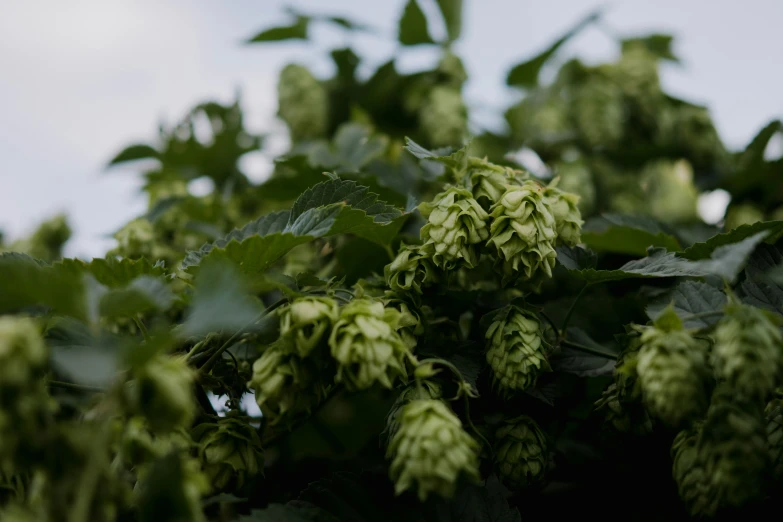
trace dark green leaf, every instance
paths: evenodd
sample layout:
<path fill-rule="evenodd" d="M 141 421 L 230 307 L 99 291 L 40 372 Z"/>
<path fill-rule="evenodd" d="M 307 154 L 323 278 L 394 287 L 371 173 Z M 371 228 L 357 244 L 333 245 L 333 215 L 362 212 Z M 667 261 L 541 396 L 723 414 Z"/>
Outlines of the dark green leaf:
<path fill-rule="evenodd" d="M 649 218 L 610 214 L 606 214 L 588 220 L 583 229 L 582 236 L 583 243 L 599 252 L 610 252 L 634 255 L 644 255 L 649 247 L 663 247 L 670 251 L 680 250 L 680 245 L 673 232 L 663 225 Z"/>
<path fill-rule="evenodd" d="M 518 509 L 509 505 L 505 488 L 501 484 L 496 475 L 492 474 L 486 480 L 484 485 L 469 484 L 462 487 L 451 501 L 437 506 L 435 510 L 438 515 L 435 520 L 439 522 L 521 522 L 522 518 Z"/>
<path fill-rule="evenodd" d="M 69 318 L 58 318 L 46 334 L 46 340 L 51 352 L 52 364 L 57 371 L 63 374 L 71 381 L 83 385 L 104 387 L 110 385 L 115 378 L 119 369 L 118 362 L 122 353 L 122 347 L 118 339 L 105 333 L 101 333 L 97 336 L 82 322 Z"/>
<path fill-rule="evenodd" d="M 681 256 L 685 258 L 693 260 L 704 259 L 710 257 L 717 248 L 726 245 L 736 243 L 764 231 L 768 231 L 768 235 L 764 240 L 769 243 L 774 243 L 783 236 L 783 221 L 766 221 L 747 225 L 743 225 L 735 229 L 725 233 L 717 235 L 702 243 L 696 243 L 682 252 Z"/>
<path fill-rule="evenodd" d="M 94 258 L 89 263 L 76 259 L 64 259 L 53 266 L 61 264 L 75 271 L 77 267 L 84 271 L 93 275 L 99 283 L 111 288 L 126 286 L 139 277 L 144 275 L 156 277 L 165 275 L 165 270 L 161 263 L 153 263 L 143 258 L 135 260 L 126 258 L 120 259 L 112 257 Z"/>
<path fill-rule="evenodd" d="M 437 0 L 437 3 L 443 16 L 445 23 L 449 41 L 453 42 L 460 37 L 462 26 L 463 2 L 462 0 Z"/>
<path fill-rule="evenodd" d="M 622 51 L 626 51 L 630 47 L 637 45 L 642 45 L 650 52 L 659 58 L 679 63 L 679 59 L 672 53 L 672 46 L 673 36 L 664 34 L 652 34 L 644 37 L 639 37 L 629 38 L 621 40 Z"/>
<path fill-rule="evenodd" d="M 559 263 L 569 270 L 578 270 L 597 267 L 597 256 L 593 251 L 580 247 L 560 246 L 556 248 L 557 252 L 557 259 Z"/>
<path fill-rule="evenodd" d="M 344 522 L 340 519 L 336 518 L 324 510 L 311 504 L 300 501 L 292 501 L 285 505 L 273 503 L 262 510 L 253 510 L 250 515 L 240 517 L 237 522 Z"/>
<path fill-rule="evenodd" d="M 740 286 L 738 293 L 744 302 L 762 308 L 778 313 L 783 315 L 783 281 L 775 276 L 775 272 L 780 270 L 783 265 L 783 253 L 780 245 L 761 245 L 751 257 L 745 271 L 745 279 Z"/>
<path fill-rule="evenodd" d="M 182 522 L 194 520 L 193 508 L 186 490 L 188 479 L 183 468 L 183 458 L 178 452 L 173 452 L 152 463 L 150 468 L 139 485 L 138 515 L 140 522 Z"/>
<path fill-rule="evenodd" d="M 413 45 L 435 43 L 428 31 L 426 18 L 416 0 L 408 0 L 399 23 L 398 39 L 401 44 L 406 45 Z"/>
<path fill-rule="evenodd" d="M 727 301 L 726 295 L 720 290 L 708 284 L 695 281 L 685 281 L 680 283 L 664 296 L 657 298 L 648 304 L 646 312 L 650 319 L 655 320 L 660 316 L 669 305 L 673 305 L 677 314 L 682 318 L 696 314 L 719 311 L 723 309 Z M 717 315 L 684 320 L 685 328 L 705 328 L 716 323 L 721 318 Z"/>
<path fill-rule="evenodd" d="M 604 346 L 596 342 L 584 331 L 575 327 L 568 327 L 567 340 L 586 346 L 600 352 L 606 353 L 607 357 L 595 355 L 567 346 L 563 346 L 560 351 L 550 357 L 549 361 L 553 370 L 577 375 L 583 377 L 593 377 L 613 374 L 616 361 L 616 356 L 619 352 L 616 346 Z M 615 357 L 608 357 L 614 353 Z"/>
<path fill-rule="evenodd" d="M 400 216 L 401 212 L 394 207 L 378 200 L 378 195 L 371 192 L 367 188 L 353 181 L 336 179 L 323 182 L 305 191 L 297 200 L 292 207 L 288 225 L 288 230 L 298 220 L 305 211 L 335 204 L 342 204 L 363 212 L 374 221 L 380 223 L 387 223 Z"/>
<path fill-rule="evenodd" d="M 553 57 L 560 47 L 586 27 L 599 19 L 601 15 L 601 11 L 595 11 L 587 16 L 542 52 L 536 56 L 527 61 L 514 66 L 509 72 L 506 81 L 508 85 L 526 88 L 531 88 L 537 86 L 540 71 L 545 64 Z"/>
<path fill-rule="evenodd" d="M 109 162 L 109 166 L 115 165 L 121 163 L 143 159 L 160 159 L 160 153 L 148 145 L 140 144 L 135 144 L 127 147 L 119 153 Z"/>
<path fill-rule="evenodd" d="M 123 288 L 113 289 L 104 294 L 100 300 L 100 315 L 104 317 L 131 317 L 152 310 L 165 311 L 170 307 L 174 299 L 174 295 L 161 279 L 150 276 L 141 276 Z"/>
<path fill-rule="evenodd" d="M 308 37 L 308 30 L 310 18 L 305 16 L 298 16 L 296 22 L 289 26 L 280 26 L 267 29 L 250 38 L 246 43 L 269 42 L 295 39 L 306 40 Z"/>
<path fill-rule="evenodd" d="M 467 147 L 463 147 L 447 156 L 437 154 L 433 151 L 427 150 L 406 136 L 406 149 L 417 158 L 424 161 L 432 161 L 453 169 L 458 173 L 467 168 Z"/>

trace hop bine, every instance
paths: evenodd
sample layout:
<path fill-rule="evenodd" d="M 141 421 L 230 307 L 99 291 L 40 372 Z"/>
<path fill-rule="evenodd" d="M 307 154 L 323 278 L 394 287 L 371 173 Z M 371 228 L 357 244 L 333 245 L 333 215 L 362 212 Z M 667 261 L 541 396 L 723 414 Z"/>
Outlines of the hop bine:
<path fill-rule="evenodd" d="M 460 476 L 475 481 L 479 480 L 478 459 L 479 444 L 463 429 L 461 421 L 441 399 L 415 399 L 404 405 L 399 412 L 399 426 L 387 449 L 387 458 L 393 459 L 390 468 L 390 477 L 395 483 L 395 491 L 399 494 L 416 486 L 420 500 L 425 501 L 431 493 L 447 498 L 453 497 Z"/>
<path fill-rule="evenodd" d="M 496 432 L 497 440 L 495 447 L 495 461 L 498 466 L 499 474 L 505 483 L 513 490 L 521 489 L 542 482 L 548 466 L 548 454 L 546 436 L 532 418 L 523 415 L 506 421 Z"/>

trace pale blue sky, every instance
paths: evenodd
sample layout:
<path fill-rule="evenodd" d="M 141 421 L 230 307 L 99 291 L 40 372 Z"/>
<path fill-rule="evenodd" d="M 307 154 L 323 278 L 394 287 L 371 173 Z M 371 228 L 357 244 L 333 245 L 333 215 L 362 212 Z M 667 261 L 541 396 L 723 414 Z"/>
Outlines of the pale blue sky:
<path fill-rule="evenodd" d="M 280 131 L 280 124 L 274 120 L 276 74 L 286 61 L 297 60 L 321 72 L 330 71 L 325 52 L 315 56 L 304 43 L 245 47 L 239 42 L 265 26 L 286 20 L 281 8 L 288 3 L 277 0 L 217 2 L 205 0 L 68 0 L 5 0 L 0 9 L 0 226 L 12 238 L 29 231 L 38 220 L 63 209 L 69 213 L 76 234 L 66 254 L 76 256 L 99 256 L 114 243 L 105 236 L 144 210 L 144 199 L 134 194 L 138 183 L 131 167 L 104 172 L 105 162 L 126 143 L 153 139 L 159 119 L 175 120 L 194 104 L 210 97 L 228 102 L 240 87 L 250 128 L 260 131 Z M 783 53 L 783 2 L 776 0 L 731 1 L 727 0 L 619 0 L 609 4 L 606 27 L 621 34 L 664 30 L 677 36 L 675 51 L 683 60 L 683 66 L 666 66 L 663 73 L 664 86 L 676 95 L 710 106 L 723 139 L 732 147 L 742 147 L 763 124 L 773 117 L 783 117 L 783 71 L 778 64 Z M 466 96 L 477 107 L 476 120 L 490 126 L 498 121 L 492 112 L 506 105 L 514 94 L 502 86 L 508 67 L 531 55 L 600 3 L 580 0 L 525 1 L 501 0 L 466 0 L 465 34 L 457 49 L 464 58 L 471 77 Z M 371 65 L 386 59 L 395 51 L 394 32 L 403 1 L 333 0 L 299 0 L 292 4 L 304 11 L 338 13 L 378 26 L 383 35 L 351 37 L 346 43 L 338 32 L 328 29 L 314 31 L 314 39 L 325 46 L 354 42 Z M 591 61 L 611 58 L 615 49 L 605 32 L 592 28 L 571 43 L 564 54 L 574 52 Z M 247 169 L 257 180 L 265 176 L 271 156 L 285 147 L 285 140 L 277 139 L 266 154 L 247 159 Z M 435 53 L 407 49 L 399 63 L 411 70 L 431 63 Z M 428 11 L 434 1 L 419 0 Z"/>

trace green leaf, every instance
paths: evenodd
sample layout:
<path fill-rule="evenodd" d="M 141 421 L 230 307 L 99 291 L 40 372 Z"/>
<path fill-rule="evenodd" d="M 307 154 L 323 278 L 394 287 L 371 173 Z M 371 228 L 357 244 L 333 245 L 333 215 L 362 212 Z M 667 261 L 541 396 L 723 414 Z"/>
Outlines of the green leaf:
<path fill-rule="evenodd" d="M 452 363 L 460 372 L 464 380 L 476 388 L 478 379 L 480 372 L 487 366 L 485 350 L 483 346 L 475 341 L 453 342 L 443 342 L 437 339 L 432 340 L 426 339 L 419 350 L 422 359 L 429 357 L 438 357 Z"/>
<path fill-rule="evenodd" d="M 490 474 L 483 485 L 471 484 L 464 485 L 448 503 L 441 501 L 441 506 L 433 506 L 438 516 L 428 517 L 424 520 L 435 520 L 439 522 L 521 522 L 522 518 L 519 509 L 509 505 L 506 491 L 495 474 Z"/>
<path fill-rule="evenodd" d="M 141 144 L 134 144 L 127 147 L 119 153 L 109 162 L 109 166 L 112 166 L 121 163 L 143 159 L 160 159 L 160 153 L 149 145 Z"/>
<path fill-rule="evenodd" d="M 289 40 L 295 39 L 304 40 L 308 39 L 308 31 L 310 18 L 305 16 L 298 16 L 296 22 L 289 26 L 280 26 L 267 29 L 250 38 L 247 43 L 269 42 Z"/>
<path fill-rule="evenodd" d="M 597 351 L 615 355 L 615 357 L 604 357 L 584 352 L 568 346 L 564 346 L 557 352 L 550 357 L 549 362 L 554 371 L 569 373 L 584 377 L 591 377 L 612 375 L 616 362 L 616 355 L 620 353 L 617 347 L 607 347 L 596 342 L 585 332 L 581 328 L 568 327 L 567 340 L 592 348 Z"/>
<path fill-rule="evenodd" d="M 672 46 L 673 36 L 665 34 L 653 34 L 643 37 L 635 37 L 620 40 L 623 53 L 629 48 L 636 45 L 642 45 L 650 52 L 659 58 L 675 62 L 679 62 L 679 58 L 674 55 L 672 51 Z"/>
<path fill-rule="evenodd" d="M 428 31 L 426 18 L 416 0 L 408 0 L 399 23 L 398 39 L 401 44 L 410 46 L 411 45 L 426 44 L 435 43 Z"/>
<path fill-rule="evenodd" d="M 380 157 L 387 148 L 387 140 L 383 137 L 376 135 L 372 135 L 370 130 L 364 125 L 356 123 L 343 124 L 337 131 L 330 149 L 324 143 L 310 150 L 308 157 L 311 164 L 329 168 L 335 168 L 337 173 L 350 172 L 356 172 L 361 170 L 372 161 Z"/>
<path fill-rule="evenodd" d="M 106 286 L 111 288 L 124 286 L 141 276 L 151 276 L 156 277 L 165 275 L 166 271 L 161 263 L 153 263 L 146 259 L 119 259 L 112 257 L 95 258 L 88 262 L 77 259 L 63 259 L 52 266 L 60 264 L 73 271 L 80 270 L 93 275 L 97 281 Z"/>
<path fill-rule="evenodd" d="M 663 225 L 649 218 L 632 216 L 609 214 L 605 214 L 588 220 L 582 230 L 582 242 L 596 251 L 635 255 L 644 255 L 649 247 L 661 247 L 671 251 L 680 251 L 680 245 L 673 232 Z"/>
<path fill-rule="evenodd" d="M 560 246 L 556 248 L 557 254 L 557 261 L 568 270 L 578 270 L 590 268 L 596 268 L 597 264 L 597 255 L 591 250 L 576 246 L 574 247 Z"/>
<path fill-rule="evenodd" d="M 105 387 L 110 385 L 116 377 L 119 367 L 118 363 L 122 354 L 122 346 L 119 339 L 105 332 L 101 332 L 96 335 L 83 323 L 71 318 L 57 318 L 46 334 L 46 340 L 51 352 L 51 359 L 53 367 L 71 381 L 80 384 L 91 386 Z"/>
<path fill-rule="evenodd" d="M 178 452 L 174 451 L 152 463 L 150 468 L 139 485 L 138 514 L 140 522 L 181 522 L 194 520 L 193 508 L 186 492 L 190 478 L 187 477 L 183 468 L 183 456 Z"/>
<path fill-rule="evenodd" d="M 180 333 L 185 337 L 200 337 L 212 332 L 228 331 L 232 333 L 250 327 L 254 321 L 260 318 L 263 309 L 259 301 L 250 295 L 249 286 L 236 266 L 223 260 L 212 260 L 202 265 L 194 283 L 195 288 L 188 312 Z"/>
<path fill-rule="evenodd" d="M 287 229 L 292 228 L 293 224 L 308 210 L 316 209 L 334 204 L 341 204 L 350 207 L 355 210 L 362 211 L 375 222 L 382 223 L 387 223 L 402 215 L 399 209 L 378 200 L 378 196 L 365 187 L 353 181 L 336 179 L 323 182 L 307 190 L 297 199 L 292 208 Z"/>
<path fill-rule="evenodd" d="M 468 156 L 467 151 L 468 147 L 464 147 L 446 156 L 437 154 L 421 146 L 406 136 L 406 149 L 417 158 L 424 161 L 430 161 L 438 163 L 452 169 L 457 173 L 461 172 L 467 168 L 467 160 Z"/>
<path fill-rule="evenodd" d="M 140 276 L 125 287 L 111 290 L 102 296 L 100 300 L 100 316 L 105 317 L 131 317 L 152 310 L 166 311 L 174 301 L 174 295 L 161 279 L 150 276 Z"/>
<path fill-rule="evenodd" d="M 726 296 L 721 290 L 703 282 L 693 281 L 683 281 L 666 294 L 650 302 L 646 308 L 646 313 L 651 320 L 656 320 L 669 305 L 673 306 L 676 313 L 682 318 L 698 314 L 721 311 L 727 302 Z M 685 320 L 684 324 L 686 328 L 706 328 L 716 323 L 721 318 L 717 315 L 708 317 L 702 317 Z"/>
<path fill-rule="evenodd" d="M 695 260 L 707 258 L 711 256 L 716 249 L 722 246 L 736 243 L 761 232 L 767 231 L 769 235 L 764 239 L 768 243 L 774 243 L 783 236 L 783 221 L 766 221 L 747 225 L 743 225 L 725 233 L 714 236 L 705 242 L 695 244 L 683 251 L 681 256 L 688 259 Z"/>
<path fill-rule="evenodd" d="M 783 315 L 783 281 L 774 275 L 783 265 L 783 252 L 781 252 L 781 246 L 761 245 L 749 260 L 745 272 L 745 279 L 741 284 L 737 293 L 745 303 Z"/>
<path fill-rule="evenodd" d="M 447 31 L 449 43 L 459 39 L 462 28 L 463 0 L 437 0 L 437 3 L 443 16 Z"/>
<path fill-rule="evenodd" d="M 601 16 L 601 11 L 599 10 L 590 14 L 563 35 L 541 53 L 527 61 L 514 66 L 508 73 L 506 81 L 507 85 L 528 88 L 536 87 L 538 84 L 539 74 L 544 65 L 553 57 L 560 47 L 586 27 L 598 20 Z"/>
<path fill-rule="evenodd" d="M 306 502 L 298 501 L 292 501 L 287 504 L 272 503 L 262 510 L 253 510 L 250 515 L 241 516 L 237 522 L 342 522 L 342 520 L 333 516 L 323 509 Z"/>

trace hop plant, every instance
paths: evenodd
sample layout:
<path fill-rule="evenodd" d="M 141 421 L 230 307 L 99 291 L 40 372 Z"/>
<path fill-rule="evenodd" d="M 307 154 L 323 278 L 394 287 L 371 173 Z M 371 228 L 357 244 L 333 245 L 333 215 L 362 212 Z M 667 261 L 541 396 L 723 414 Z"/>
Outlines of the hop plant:
<path fill-rule="evenodd" d="M 674 440 L 670 451 L 673 462 L 672 475 L 677 485 L 680 498 L 685 504 L 689 514 L 693 516 L 700 516 L 707 515 L 710 509 L 709 486 L 709 478 L 706 474 L 703 464 L 699 458 L 698 445 L 699 436 L 702 430 L 703 421 L 697 421 L 688 429 L 680 431 Z"/>
<path fill-rule="evenodd" d="M 402 245 L 397 256 L 383 271 L 389 288 L 395 292 L 406 293 L 422 294 L 424 288 L 438 282 L 439 276 L 429 256 L 418 246 Z"/>
<path fill-rule="evenodd" d="M 712 363 L 718 380 L 724 380 L 737 392 L 755 400 L 765 401 L 774 390 L 780 373 L 783 351 L 783 340 L 776 317 L 762 309 L 740 303 L 737 298 L 732 296 L 725 308 L 725 315 L 718 324 L 715 331 L 715 344 L 712 351 Z"/>
<path fill-rule="evenodd" d="M 456 187 L 450 187 L 434 197 L 433 202 L 420 205 L 421 214 L 429 221 L 421 228 L 420 237 L 424 243 L 421 250 L 430 256 L 436 266 L 444 270 L 451 270 L 462 264 L 470 268 L 474 267 L 478 262 L 477 246 L 489 238 L 488 215 L 473 197 L 470 191 Z"/>
<path fill-rule="evenodd" d="M 501 479 L 513 490 L 521 489 L 542 482 L 545 476 L 549 459 L 546 436 L 532 418 L 523 415 L 515 418 L 506 420 L 496 433 L 497 439 L 495 446 L 495 459 Z"/>
<path fill-rule="evenodd" d="M 705 350 L 701 343 L 681 328 L 682 324 L 671 309 L 654 325 L 645 329 L 640 339 L 642 345 L 639 351 L 637 369 L 643 400 L 650 415 L 673 427 L 679 427 L 703 414 L 708 405 L 706 357 Z M 664 316 L 673 321 L 675 326 L 670 327 L 666 324 Z"/>
<path fill-rule="evenodd" d="M 332 356 L 338 363 L 337 382 L 344 382 L 347 388 L 351 390 L 367 389 L 377 382 L 386 388 L 392 388 L 397 379 L 407 378 L 406 360 L 410 355 L 409 349 L 398 331 L 402 317 L 400 311 L 390 307 L 385 307 L 381 301 L 368 298 L 359 298 L 353 300 L 341 309 L 339 318 L 332 331 L 329 341 Z"/>
<path fill-rule="evenodd" d="M 419 109 L 418 117 L 421 129 L 432 147 L 440 147 L 462 145 L 468 131 L 467 126 L 468 115 L 466 106 L 458 89 L 446 86 L 434 86 Z"/>
<path fill-rule="evenodd" d="M 481 204 L 482 208 L 488 209 L 499 200 L 505 192 L 508 185 L 519 185 L 530 177 L 526 172 L 508 167 L 497 165 L 476 157 L 469 157 L 467 170 L 465 176 L 475 200 Z"/>
<path fill-rule="evenodd" d="M 387 458 L 392 459 L 389 471 L 397 495 L 416 486 L 420 501 L 426 500 L 430 494 L 434 493 L 442 497 L 449 498 L 453 496 L 460 476 L 474 481 L 479 479 L 478 460 L 479 444 L 463 429 L 461 421 L 441 399 L 416 399 L 405 404 L 399 413 L 399 426 L 387 449 Z"/>
<path fill-rule="evenodd" d="M 189 427 L 195 417 L 195 405 L 192 387 L 196 375 L 183 357 L 161 355 L 153 358 L 135 371 L 135 379 L 129 383 L 128 396 L 132 410 L 145 417 L 153 431 L 165 433 L 183 427 Z"/>
<path fill-rule="evenodd" d="M 253 365 L 253 375 L 248 385 L 254 392 L 256 401 L 261 411 L 271 425 L 275 425 L 285 420 L 292 422 L 309 412 L 326 397 L 328 391 L 325 385 L 318 379 L 319 373 L 311 364 L 294 354 L 287 353 L 278 342 L 269 346 Z"/>
<path fill-rule="evenodd" d="M 237 415 L 237 412 L 230 412 L 227 416 L 216 421 L 200 424 L 192 430 L 192 437 L 199 445 L 199 452 L 205 474 L 216 490 L 222 490 L 229 486 L 236 487 L 241 487 L 247 479 L 263 472 L 263 451 L 260 438 L 256 431 L 249 423 L 249 418 Z"/>
<path fill-rule="evenodd" d="M 287 349 L 303 358 L 307 357 L 321 342 L 325 343 L 328 338 L 331 328 L 339 313 L 339 306 L 332 298 L 307 296 L 295 299 L 289 304 L 279 309 L 280 323 L 280 336 Z"/>
<path fill-rule="evenodd" d="M 21 317 L 4 316 L 0 318 L 0 389 L 5 393 L 26 387 L 34 380 L 43 376 L 48 360 L 48 352 L 42 338 L 38 327 L 33 319 Z"/>
<path fill-rule="evenodd" d="M 533 313 L 515 306 L 509 306 L 496 313 L 486 332 L 485 337 L 488 341 L 486 358 L 492 370 L 495 384 L 505 397 L 516 391 L 522 391 L 534 386 L 540 373 L 551 370 L 546 358 L 540 322 Z"/>
<path fill-rule="evenodd" d="M 315 139 L 325 136 L 329 123 L 329 108 L 328 93 L 321 83 L 314 77 L 307 68 L 296 64 L 289 64 L 281 71 L 278 83 L 278 116 L 287 123 L 293 142 Z"/>
<path fill-rule="evenodd" d="M 757 499 L 764 493 L 765 475 L 767 470 L 768 448 L 763 412 L 755 403 L 738 398 L 730 387 L 719 387 L 714 395 L 698 443 L 699 456 L 704 466 L 706 476 L 708 480 L 710 501 L 709 515 L 727 509 L 740 508 Z"/>
<path fill-rule="evenodd" d="M 555 220 L 557 237 L 557 241 L 570 246 L 574 246 L 579 243 L 581 236 L 581 228 L 584 222 L 581 218 L 581 214 L 579 208 L 579 196 L 571 193 L 565 192 L 557 187 L 559 180 L 557 177 L 544 191 L 544 196 L 547 200 Z"/>
<path fill-rule="evenodd" d="M 557 255 L 554 247 L 557 237 L 555 217 L 550 203 L 544 196 L 544 188 L 534 181 L 525 181 L 521 186 L 509 186 L 499 201 L 491 207 L 490 245 L 496 249 L 505 280 L 510 280 L 520 275 L 530 282 L 531 286 L 536 287 L 544 277 L 551 277 Z"/>

